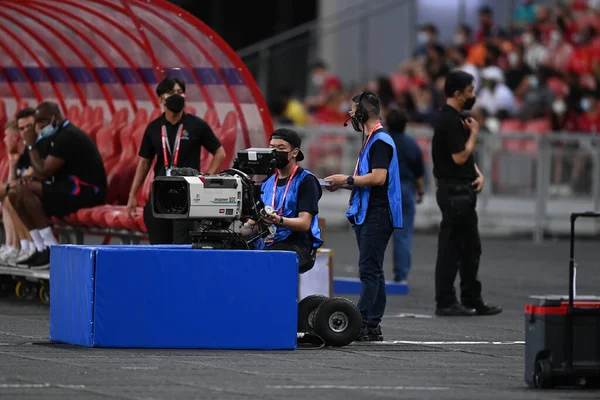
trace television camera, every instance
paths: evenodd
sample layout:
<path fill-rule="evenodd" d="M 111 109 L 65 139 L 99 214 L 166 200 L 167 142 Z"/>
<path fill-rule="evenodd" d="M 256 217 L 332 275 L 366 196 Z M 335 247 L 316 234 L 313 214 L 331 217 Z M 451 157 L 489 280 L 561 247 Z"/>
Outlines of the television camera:
<path fill-rule="evenodd" d="M 193 249 L 251 249 L 254 242 L 275 232 L 275 227 L 264 218 L 275 211 L 261 201 L 261 184 L 275 172 L 277 161 L 277 153 L 275 149 L 265 148 L 250 148 L 238 153 L 232 168 L 225 169 L 214 175 L 203 175 L 191 168 L 172 168 L 170 176 L 157 176 L 152 183 L 151 200 L 152 211 L 155 218 L 186 220 L 195 220 L 195 230 L 191 232 Z M 243 225 L 250 219 L 256 222 L 252 227 Z"/>

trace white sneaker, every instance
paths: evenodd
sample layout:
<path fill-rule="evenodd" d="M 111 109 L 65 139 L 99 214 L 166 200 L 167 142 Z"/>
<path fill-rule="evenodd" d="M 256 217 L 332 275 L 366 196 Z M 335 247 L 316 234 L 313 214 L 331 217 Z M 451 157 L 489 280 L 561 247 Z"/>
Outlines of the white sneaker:
<path fill-rule="evenodd" d="M 35 253 L 35 248 L 30 248 L 29 250 L 25 251 L 21 250 L 18 255 L 14 257 L 7 260 L 8 264 L 9 265 L 14 267 L 18 266 L 16 265 L 25 261 Z"/>
<path fill-rule="evenodd" d="M 15 258 L 19 255 L 20 251 L 20 249 L 12 248 L 10 248 L 0 255 L 0 264 L 7 265 L 9 260 Z"/>

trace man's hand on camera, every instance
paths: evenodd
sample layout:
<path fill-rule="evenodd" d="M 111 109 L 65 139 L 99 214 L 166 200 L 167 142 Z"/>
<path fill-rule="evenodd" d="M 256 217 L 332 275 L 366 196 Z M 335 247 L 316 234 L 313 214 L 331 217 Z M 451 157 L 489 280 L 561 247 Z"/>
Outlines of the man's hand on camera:
<path fill-rule="evenodd" d="M 276 224 L 277 225 L 280 221 L 281 217 L 278 215 L 274 213 L 272 214 L 265 214 L 264 218 L 265 222 L 272 224 Z"/>

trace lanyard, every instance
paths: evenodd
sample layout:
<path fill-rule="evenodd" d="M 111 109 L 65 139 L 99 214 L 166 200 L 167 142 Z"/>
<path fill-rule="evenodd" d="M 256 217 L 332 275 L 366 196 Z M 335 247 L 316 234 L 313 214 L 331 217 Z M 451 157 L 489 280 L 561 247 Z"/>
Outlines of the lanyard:
<path fill-rule="evenodd" d="M 381 123 L 377 123 L 372 129 L 362 147 L 358 157 L 353 175 L 354 176 L 356 176 L 358 169 L 361 156 L 363 152 L 371 138 L 373 134 L 376 130 L 381 128 L 383 127 Z"/>
<path fill-rule="evenodd" d="M 277 212 L 280 216 L 281 215 L 285 201 L 286 196 L 293 178 L 298 168 L 298 165 L 296 165 L 293 170 L 291 175 L 289 176 L 283 196 L 281 206 Z M 278 180 L 279 179 L 279 175 L 277 175 L 274 184 L 272 200 L 272 207 L 275 208 L 275 198 Z"/>
<path fill-rule="evenodd" d="M 174 154 L 171 150 L 170 144 L 167 137 L 166 128 L 164 124 L 161 129 L 162 143 L 163 149 L 164 163 L 165 167 L 176 166 L 178 159 L 180 143 L 181 138 L 183 129 L 183 125 L 184 124 L 180 123 L 175 140 L 174 147 L 175 147 Z M 170 155 L 172 155 L 169 163 L 167 156 L 167 148 Z"/>

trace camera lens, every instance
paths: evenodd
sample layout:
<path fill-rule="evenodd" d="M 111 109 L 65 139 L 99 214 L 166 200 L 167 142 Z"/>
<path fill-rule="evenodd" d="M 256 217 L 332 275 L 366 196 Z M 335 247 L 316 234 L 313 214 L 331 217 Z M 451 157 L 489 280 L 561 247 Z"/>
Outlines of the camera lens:
<path fill-rule="evenodd" d="M 161 181 L 159 182 L 155 182 L 154 189 L 154 206 L 156 214 L 170 214 L 187 215 L 189 210 L 189 205 L 188 186 L 186 181 Z"/>

